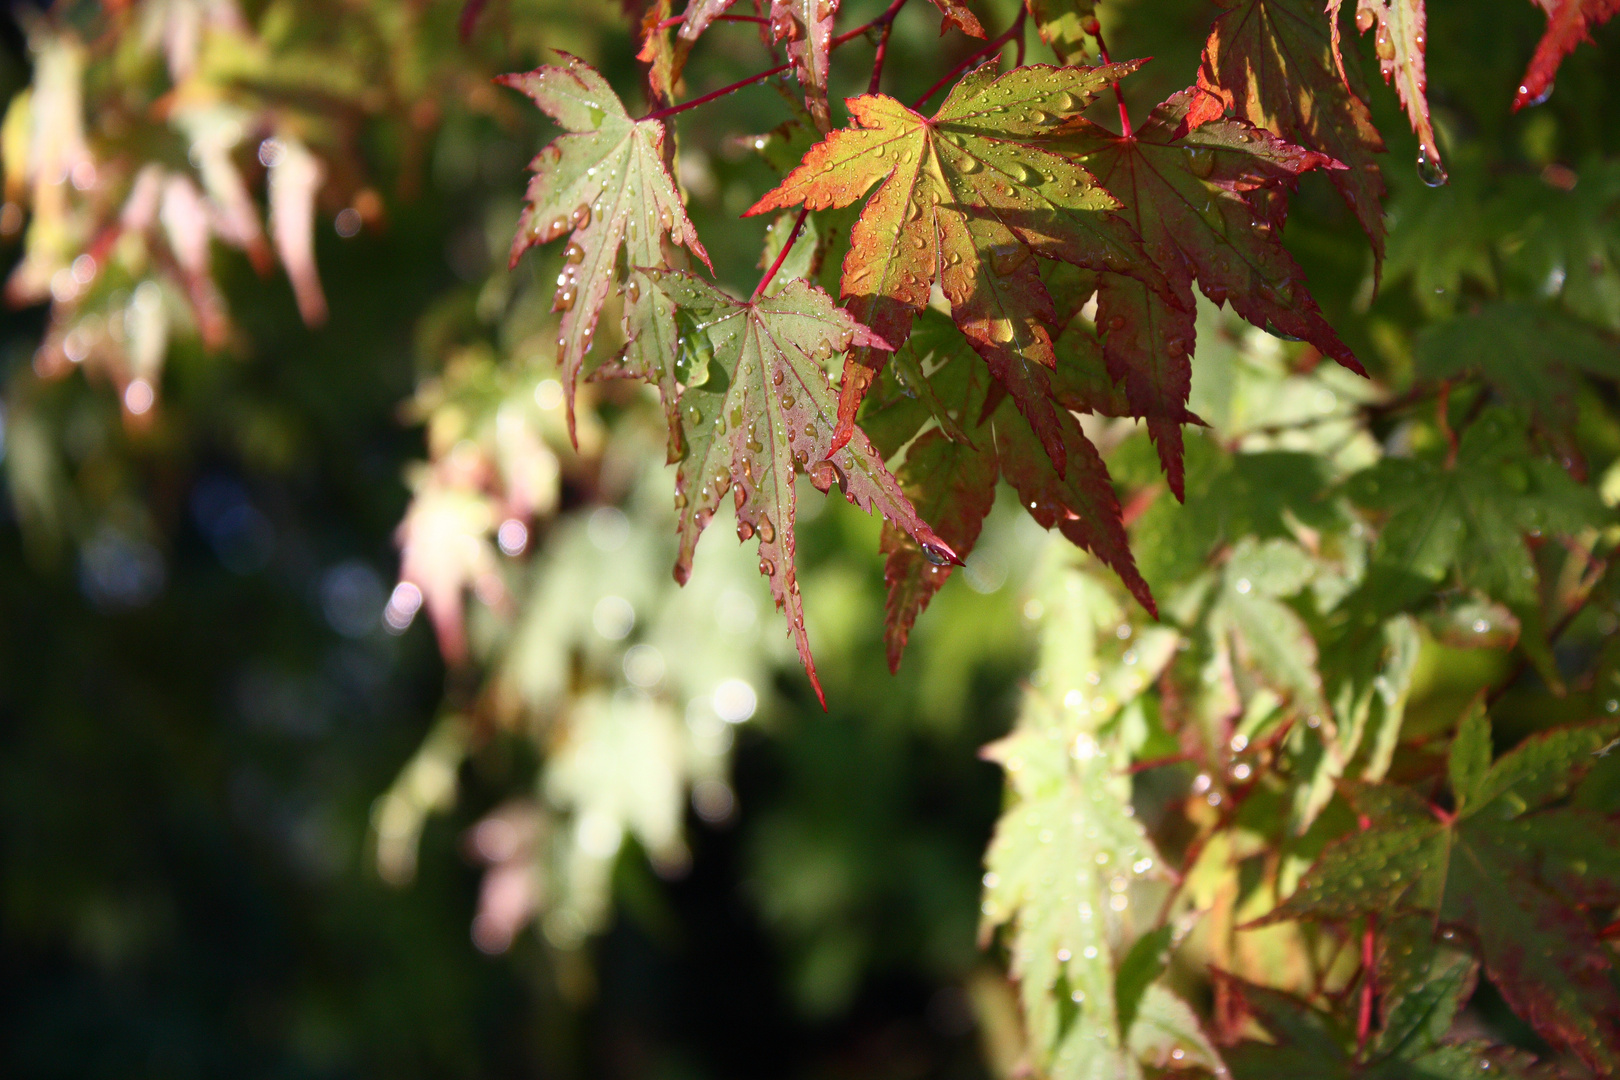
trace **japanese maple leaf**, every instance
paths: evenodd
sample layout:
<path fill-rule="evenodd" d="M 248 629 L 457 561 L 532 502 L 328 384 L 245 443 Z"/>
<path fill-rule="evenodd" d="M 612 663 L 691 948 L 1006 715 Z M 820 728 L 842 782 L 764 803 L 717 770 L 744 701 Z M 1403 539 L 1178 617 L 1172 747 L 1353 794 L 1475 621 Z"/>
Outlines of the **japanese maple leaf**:
<path fill-rule="evenodd" d="M 523 92 L 569 132 L 545 147 L 530 164 L 533 173 L 509 259 L 513 265 L 527 248 L 568 234 L 569 241 L 552 308 L 562 314 L 558 341 L 571 437 L 574 433 L 573 400 L 578 374 L 591 344 L 604 301 L 615 281 L 619 250 L 624 247 L 631 267 L 664 263 L 663 238 L 687 247 L 708 265 L 708 260 L 663 160 L 664 124 L 655 120 L 633 121 L 602 75 L 576 57 L 564 54 L 565 64 L 499 78 L 503 84 Z M 647 293 L 626 297 L 627 319 L 653 298 Z M 666 401 L 675 400 L 676 388 L 664 388 Z"/>
<path fill-rule="evenodd" d="M 1553 89 L 1553 81 L 1562 60 L 1582 41 L 1590 41 L 1590 30 L 1620 12 L 1620 0 L 1533 0 L 1549 15 L 1547 28 L 1532 57 L 1523 80 L 1516 93 L 1512 109 L 1541 103 Z"/>
<path fill-rule="evenodd" d="M 1379 785 L 1354 789 L 1351 802 L 1368 826 L 1330 844 L 1294 894 L 1262 922 L 1301 918 L 1346 921 L 1365 915 L 1419 914 L 1469 935 L 1491 979 L 1511 1006 L 1547 1040 L 1567 1048 L 1603 1076 L 1620 1072 L 1620 995 L 1609 954 L 1595 934 L 1587 911 L 1612 909 L 1620 900 L 1620 817 L 1560 804 L 1598 753 L 1620 733 L 1620 721 L 1602 721 L 1541 732 L 1493 763 L 1490 727 L 1483 708 L 1475 705 L 1460 725 L 1447 762 L 1455 811 L 1430 806 L 1408 788 Z"/>
<path fill-rule="evenodd" d="M 1373 555 L 1374 562 L 1437 584 L 1449 578 L 1506 605 L 1520 621 L 1524 632 L 1520 643 L 1550 686 L 1562 684 L 1547 641 L 1536 563 L 1523 537 L 1532 530 L 1563 536 L 1612 521 L 1612 516 L 1589 489 L 1573 481 L 1561 467 L 1531 452 L 1523 425 L 1503 410 L 1493 409 L 1480 416 L 1462 435 L 1453 466 L 1421 458 L 1388 458 L 1350 478 L 1346 488 L 1353 502 L 1388 514 Z"/>
<path fill-rule="evenodd" d="M 991 62 L 963 77 L 931 119 L 882 94 L 849 99 L 856 126 L 834 131 L 779 185 L 746 213 L 757 214 L 803 203 L 812 209 L 849 205 L 878 184 L 856 222 L 840 285 L 852 315 L 890 343 L 902 344 L 936 280 L 951 304 L 953 318 L 1025 415 L 1061 474 L 1067 461 L 1060 412 L 1048 393 L 1044 371 L 1055 364 L 1048 324 L 1056 315 L 1031 254 L 1139 276 L 1168 294 L 1163 277 L 1148 261 L 1132 228 L 1111 212 L 1120 204 L 1081 166 L 1035 144 L 1052 124 L 1084 108 L 1103 88 L 1140 65 L 1133 63 L 1101 68 L 1024 67 L 998 77 Z M 849 438 L 857 407 L 885 358 L 864 348 L 845 360 L 837 440 Z"/>
<path fill-rule="evenodd" d="M 1426 184 L 1438 185 L 1446 182 L 1426 95 L 1426 12 L 1424 0 L 1356 0 L 1356 26 L 1362 34 L 1375 28 L 1375 49 L 1385 81 L 1395 87 L 1420 143 L 1419 170 Z M 1338 15 L 1343 0 L 1328 0 L 1327 11 L 1335 60 L 1343 74 Z"/>
<path fill-rule="evenodd" d="M 1025 0 L 1025 6 L 1034 22 L 1041 39 L 1052 49 L 1062 64 L 1072 65 L 1099 54 L 1096 32 L 1100 32 L 1095 21 L 1096 0 Z"/>
<path fill-rule="evenodd" d="M 1351 370 L 1364 374 L 1362 367 L 1332 329 L 1305 287 L 1304 274 L 1280 241 L 1280 222 L 1251 203 L 1252 195 L 1285 190 L 1297 176 L 1312 169 L 1341 167 L 1325 154 L 1295 146 L 1243 120 L 1221 118 L 1218 98 L 1192 87 L 1165 100 L 1134 134 L 1122 136 L 1077 117 L 1050 136 L 1047 145 L 1065 150 L 1083 164 L 1124 204 L 1119 214 L 1137 230 L 1148 253 L 1170 281 L 1173 291 L 1170 302 L 1136 280 L 1114 272 L 1101 274 L 1096 319 L 1109 372 L 1124 388 L 1133 411 L 1146 419 L 1172 490 L 1181 499 L 1184 489 L 1180 424 L 1197 421 L 1186 409 L 1195 337 L 1193 281 L 1216 303 L 1227 303 L 1255 326 L 1307 341 Z"/>
<path fill-rule="evenodd" d="M 1043 528 L 1058 528 L 1065 537 L 1111 566 L 1146 610 L 1157 613 L 1153 598 L 1137 569 L 1120 516 L 1120 508 L 1103 461 L 1069 412 L 1059 409 L 1060 431 L 1070 452 L 1069 467 L 1060 477 L 1025 419 L 970 354 L 969 341 L 940 314 L 926 311 L 901 354 L 886 370 L 879 394 L 863 422 L 879 452 L 888 458 L 906 446 L 906 456 L 897 473 L 906 494 L 960 556 L 971 552 L 993 503 L 997 478 L 1004 477 L 1017 491 L 1022 505 Z M 912 625 L 950 574 L 951 566 L 931 555 L 901 529 L 886 524 L 882 541 L 888 597 L 885 635 L 890 669 L 897 669 Z M 909 368 L 920 371 L 924 359 L 934 368 L 924 394 L 896 376 Z M 958 426 L 963 432 L 957 439 L 945 434 Z M 917 434 L 932 419 L 939 424 Z"/>
<path fill-rule="evenodd" d="M 1245 1010 L 1263 1026 L 1272 1041 L 1246 1040 L 1225 1050 L 1224 1059 L 1236 1080 L 1475 1080 L 1479 1078 L 1518 1080 L 1536 1075 L 1528 1054 L 1479 1040 L 1449 1043 L 1432 1038 L 1410 1038 L 1390 1048 L 1375 1043 L 1358 1050 L 1356 1033 L 1334 1016 L 1314 1009 L 1293 995 L 1226 976 L 1222 981 L 1238 991 Z"/>
<path fill-rule="evenodd" d="M 634 279 L 674 304 L 684 332 L 687 370 L 679 411 L 688 450 L 677 471 L 680 548 L 674 576 L 685 582 L 699 537 L 728 489 L 734 494 L 740 539 L 758 538 L 761 572 L 769 579 L 778 607 L 786 612 L 800 656 L 820 698 L 822 694 L 807 640 L 795 568 L 795 476 L 804 471 L 824 493 L 836 482 L 850 501 L 868 512 L 875 508 L 938 561 L 956 561 L 956 554 L 921 518 L 865 435 L 857 431 L 847 446 L 833 448 L 836 398 L 822 364 L 855 345 L 887 349 L 887 344 L 833 305 L 826 293 L 802 280 L 791 281 L 779 293 L 750 302 L 737 301 L 684 272 L 639 269 Z"/>
<path fill-rule="evenodd" d="M 1356 216 L 1373 247 L 1376 261 L 1382 261 L 1385 235 L 1381 203 L 1386 191 L 1374 157 L 1385 149 L 1366 105 L 1343 76 L 1319 0 L 1220 0 L 1226 12 L 1217 18 L 1204 48 L 1198 86 L 1216 95 L 1235 115 L 1296 144 L 1318 150 L 1347 166 L 1331 172 L 1329 177 Z"/>

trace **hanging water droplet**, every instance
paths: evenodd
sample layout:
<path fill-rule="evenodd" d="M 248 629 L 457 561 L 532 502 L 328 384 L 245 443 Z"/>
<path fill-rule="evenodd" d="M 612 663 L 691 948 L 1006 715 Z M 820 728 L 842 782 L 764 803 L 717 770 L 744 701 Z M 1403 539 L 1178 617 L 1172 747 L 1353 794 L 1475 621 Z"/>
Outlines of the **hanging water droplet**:
<path fill-rule="evenodd" d="M 552 311 L 557 312 L 567 312 L 573 307 L 577 295 L 577 291 L 572 284 L 566 284 L 558 289 L 554 297 Z"/>
<path fill-rule="evenodd" d="M 674 505 L 677 510 L 682 510 L 687 506 L 688 502 L 686 495 L 681 492 L 677 492 L 674 497 Z"/>
<path fill-rule="evenodd" d="M 1437 157 L 1431 159 L 1425 147 L 1420 149 L 1417 161 L 1417 170 L 1420 180 L 1429 187 L 1439 187 L 1448 183 L 1449 176 Z"/>
<path fill-rule="evenodd" d="M 585 252 L 582 246 L 576 242 L 570 241 L 564 251 L 564 257 L 565 263 L 572 265 L 576 265 L 583 261 Z"/>
<path fill-rule="evenodd" d="M 825 495 L 835 483 L 847 488 L 847 479 L 841 467 L 835 462 L 830 459 L 821 459 L 809 471 L 808 475 L 813 486 Z"/>
<path fill-rule="evenodd" d="M 672 231 L 675 224 L 675 220 L 672 210 L 667 206 L 661 206 L 659 213 L 659 221 L 662 227 L 666 231 Z"/>
<path fill-rule="evenodd" d="M 761 557 L 758 566 L 760 573 L 768 577 L 773 576 L 776 572 L 776 568 L 774 563 L 770 558 Z"/>
<path fill-rule="evenodd" d="M 1373 27 L 1375 19 L 1374 13 L 1371 9 L 1365 8 L 1361 8 L 1357 10 L 1355 20 L 1358 32 L 1364 34 Z"/>
<path fill-rule="evenodd" d="M 755 532 L 754 526 L 746 520 L 739 520 L 737 524 L 737 534 L 740 541 L 745 542 L 751 538 Z"/>
<path fill-rule="evenodd" d="M 1375 51 L 1380 61 L 1386 62 L 1393 61 L 1396 54 L 1396 50 L 1391 33 L 1386 23 L 1380 22 L 1375 35 Z"/>
<path fill-rule="evenodd" d="M 592 212 L 590 206 L 582 203 L 576 207 L 570 215 L 569 224 L 574 230 L 582 230 L 588 228 L 592 219 Z"/>
<path fill-rule="evenodd" d="M 954 551 L 942 541 L 929 541 L 921 543 L 921 550 L 924 558 L 931 564 L 935 566 L 945 566 L 955 564 L 960 562 Z"/>
<path fill-rule="evenodd" d="M 1549 81 L 1539 93 L 1532 97 L 1529 87 L 1521 84 L 1518 89 L 1518 100 L 1517 104 L 1521 107 L 1535 107 L 1543 104 L 1550 98 L 1555 85 Z"/>
<path fill-rule="evenodd" d="M 768 516 L 762 515 L 758 527 L 758 534 L 762 542 L 768 544 L 774 542 L 775 534 L 774 527 Z"/>
<path fill-rule="evenodd" d="M 633 304 L 639 302 L 640 292 L 640 287 L 638 282 L 632 277 L 627 283 L 624 291 L 628 300 Z"/>

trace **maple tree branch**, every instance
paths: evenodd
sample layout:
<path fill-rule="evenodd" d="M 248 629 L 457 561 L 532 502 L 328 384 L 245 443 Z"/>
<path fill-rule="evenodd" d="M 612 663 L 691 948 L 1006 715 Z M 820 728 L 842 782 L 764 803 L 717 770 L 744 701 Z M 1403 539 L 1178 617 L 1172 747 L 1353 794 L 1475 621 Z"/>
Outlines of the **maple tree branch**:
<path fill-rule="evenodd" d="M 1001 34 L 970 55 L 951 69 L 926 91 L 912 106 L 914 111 L 919 111 L 929 98 L 962 72 L 983 58 L 997 52 L 1016 36 L 1019 38 L 1021 51 L 1022 34 L 1027 16 L 1027 9 L 1021 7 L 1019 12 L 1011 25 Z"/>
<path fill-rule="evenodd" d="M 1094 37 L 1097 42 L 1099 58 L 1104 66 L 1112 63 L 1103 38 L 1099 20 L 1094 16 L 1090 16 L 1082 26 L 1084 31 Z M 1112 80 L 1111 84 L 1117 101 L 1122 128 L 1122 134 L 1127 140 L 1135 137 L 1123 94 L 1118 80 Z"/>
<path fill-rule="evenodd" d="M 686 102 L 666 107 L 644 115 L 639 121 L 661 120 L 699 106 L 787 70 L 791 64 L 783 63 L 774 67 Z"/>
<path fill-rule="evenodd" d="M 791 232 L 782 249 L 755 289 L 750 299 L 751 302 L 757 300 L 763 293 L 785 260 L 799 236 L 806 222 L 810 207 L 807 206 L 801 209 Z"/>
<path fill-rule="evenodd" d="M 892 28 L 892 20 L 882 26 L 880 37 L 878 42 L 868 89 L 869 95 L 878 93 L 888 45 Z"/>
<path fill-rule="evenodd" d="M 640 121 L 661 120 L 707 103 L 785 71 L 791 67 L 791 63 L 781 63 L 771 68 L 686 102 L 656 110 L 641 117 Z M 890 7 L 874 19 L 832 39 L 829 45 L 829 51 L 876 28 L 889 26 L 908 0 L 892 0 Z M 751 21 L 761 21 L 751 17 L 737 16 L 736 18 Z"/>

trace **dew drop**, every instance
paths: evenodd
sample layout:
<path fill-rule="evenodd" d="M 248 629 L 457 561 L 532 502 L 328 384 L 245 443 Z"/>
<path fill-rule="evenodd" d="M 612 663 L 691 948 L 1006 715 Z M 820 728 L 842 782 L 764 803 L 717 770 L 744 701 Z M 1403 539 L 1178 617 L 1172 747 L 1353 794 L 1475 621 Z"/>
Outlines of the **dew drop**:
<path fill-rule="evenodd" d="M 1417 170 L 1420 180 L 1429 187 L 1439 187 L 1448 183 L 1449 177 L 1438 158 L 1430 158 L 1426 149 L 1420 148 L 1417 160 Z"/>
<path fill-rule="evenodd" d="M 1186 151 L 1188 167 L 1193 174 L 1201 178 L 1207 178 L 1212 174 L 1215 164 L 1215 157 L 1212 149 L 1205 147 L 1188 147 Z"/>
<path fill-rule="evenodd" d="M 577 291 L 572 284 L 567 284 L 557 290 L 554 298 L 552 311 L 557 312 L 566 312 L 572 309 L 577 295 Z"/>
<path fill-rule="evenodd" d="M 1029 258 L 1029 249 L 1022 244 L 1016 243 L 992 246 L 990 250 L 992 267 L 997 274 L 1003 276 L 1011 274 Z"/>
<path fill-rule="evenodd" d="M 821 459 L 809 471 L 808 475 L 813 486 L 825 495 L 835 483 L 847 488 L 847 478 L 839 465 L 830 459 Z"/>
<path fill-rule="evenodd" d="M 1365 8 L 1360 8 L 1356 14 L 1356 25 L 1358 32 L 1364 34 L 1372 28 L 1375 20 L 1375 16 L 1372 10 Z"/>
<path fill-rule="evenodd" d="M 662 227 L 666 231 L 672 231 L 675 224 L 674 215 L 668 206 L 662 206 L 659 212 L 659 221 Z"/>
<path fill-rule="evenodd" d="M 1108 329 L 1115 331 L 1122 330 L 1126 324 L 1126 319 L 1120 315 L 1114 315 L 1108 321 Z"/>
<path fill-rule="evenodd" d="M 640 287 L 638 282 L 633 278 L 627 282 L 624 292 L 626 296 L 632 304 L 639 302 L 640 292 Z"/>
<path fill-rule="evenodd" d="M 582 203 L 575 208 L 571 214 L 569 220 L 570 226 L 576 230 L 582 230 L 589 227 L 592 219 L 592 212 L 590 206 Z"/>
<path fill-rule="evenodd" d="M 585 254 L 583 247 L 575 241 L 570 241 L 564 251 L 564 257 L 565 263 L 572 265 L 576 265 L 583 261 Z"/>
<path fill-rule="evenodd" d="M 751 538 L 755 532 L 754 526 L 746 520 L 739 520 L 737 524 L 737 534 L 740 541 L 745 542 Z"/>
<path fill-rule="evenodd" d="M 759 570 L 762 575 L 768 576 L 774 576 L 776 569 L 774 562 L 768 558 L 762 557 L 759 561 Z"/>
<path fill-rule="evenodd" d="M 688 503 L 685 493 L 677 492 L 674 497 L 674 505 L 677 510 L 684 509 Z"/>
<path fill-rule="evenodd" d="M 1387 62 L 1395 60 L 1396 50 L 1392 37 L 1387 24 L 1380 22 L 1374 39 L 1375 51 L 1380 61 Z"/>
<path fill-rule="evenodd" d="M 1076 110 L 1080 107 L 1081 103 L 1073 94 L 1066 92 L 1060 92 L 1053 101 L 1054 105 L 1062 112 L 1071 112 Z"/>
<path fill-rule="evenodd" d="M 924 558 L 931 564 L 935 566 L 947 566 L 959 561 L 952 549 L 942 541 L 928 541 L 921 544 L 921 550 Z"/>
<path fill-rule="evenodd" d="M 774 527 L 768 516 L 762 515 L 758 527 L 758 534 L 762 542 L 768 544 L 774 542 L 775 536 L 775 532 Z"/>
<path fill-rule="evenodd" d="M 982 161 L 969 155 L 960 160 L 958 168 L 961 173 L 971 174 L 979 172 L 983 167 Z"/>
<path fill-rule="evenodd" d="M 1014 328 L 1010 320 L 1003 318 L 998 318 L 990 321 L 988 329 L 989 335 L 995 342 L 1006 343 L 1012 341 L 1014 336 Z"/>

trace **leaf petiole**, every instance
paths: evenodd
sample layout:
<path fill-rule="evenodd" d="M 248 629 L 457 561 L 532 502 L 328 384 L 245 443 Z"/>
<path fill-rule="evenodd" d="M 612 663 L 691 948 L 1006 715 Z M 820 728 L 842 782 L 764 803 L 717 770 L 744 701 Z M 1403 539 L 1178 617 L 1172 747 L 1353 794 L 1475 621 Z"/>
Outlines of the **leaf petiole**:
<path fill-rule="evenodd" d="M 747 86 L 786 71 L 791 67 L 791 63 L 782 63 L 752 76 L 685 102 L 659 109 L 642 116 L 640 120 L 661 120 L 730 94 Z M 886 30 L 908 0 L 892 0 L 889 8 L 867 23 L 833 38 L 829 45 L 829 51 L 880 26 Z"/>
<path fill-rule="evenodd" d="M 799 236 L 807 219 L 810 208 L 806 207 L 801 210 L 787 239 L 777 257 L 764 275 L 750 298 L 751 302 L 757 300 L 763 293 L 785 260 Z"/>
<path fill-rule="evenodd" d="M 1016 35 L 1020 42 L 1020 55 L 1022 51 L 1022 36 L 1028 9 L 1020 8 L 1018 15 L 1007 30 L 970 55 L 950 70 L 926 91 L 912 106 L 914 111 L 920 111 L 926 101 L 954 78 L 978 61 L 997 52 Z"/>

